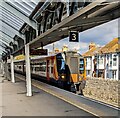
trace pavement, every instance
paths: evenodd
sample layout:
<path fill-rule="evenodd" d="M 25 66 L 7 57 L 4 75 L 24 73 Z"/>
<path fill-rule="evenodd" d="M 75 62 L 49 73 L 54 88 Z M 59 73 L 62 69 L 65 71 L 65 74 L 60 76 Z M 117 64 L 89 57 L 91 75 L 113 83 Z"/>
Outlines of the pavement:
<path fill-rule="evenodd" d="M 24 81 L 18 80 L 17 79 L 16 83 L 11 83 L 10 81 L 6 80 L 4 80 L 4 78 L 0 76 L 0 112 L 1 116 L 90 116 L 88 117 L 93 116 L 93 115 L 87 112 L 72 105 L 52 95 L 47 93 L 42 90 L 35 88 L 37 87 L 32 87 L 33 92 L 33 96 L 31 97 L 26 97 L 26 86 Z M 1 83 L 2 82 L 4 83 Z"/>
<path fill-rule="evenodd" d="M 0 115 L 3 116 L 85 116 L 89 117 L 92 116 L 92 118 L 99 116 L 102 118 L 104 118 L 104 116 L 107 116 L 111 118 L 119 118 L 118 116 L 119 111 L 114 108 L 114 107 L 99 103 L 90 99 L 88 99 L 83 96 L 79 96 L 74 94 L 47 84 L 33 80 L 32 81 L 33 87 L 32 85 L 33 96 L 31 97 L 27 97 L 26 94 L 26 86 L 24 81 L 24 78 L 19 76 L 22 80 L 16 78 L 16 83 L 12 83 L 11 81 L 6 80 L 2 77 L 0 75 Z"/>

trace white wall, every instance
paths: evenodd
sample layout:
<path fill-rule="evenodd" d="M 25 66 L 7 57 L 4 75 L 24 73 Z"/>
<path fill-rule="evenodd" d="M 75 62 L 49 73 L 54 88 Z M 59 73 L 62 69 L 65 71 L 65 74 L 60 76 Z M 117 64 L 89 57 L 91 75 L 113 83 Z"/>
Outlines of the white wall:
<path fill-rule="evenodd" d="M 92 57 L 87 57 L 86 60 L 86 73 L 88 77 L 90 77 L 92 72 Z M 89 70 L 89 75 L 88 73 Z"/>
<path fill-rule="evenodd" d="M 111 54 L 106 54 L 106 56 L 104 55 L 100 56 L 102 55 L 97 55 L 97 56 L 99 59 L 99 63 L 98 63 L 97 64 L 97 69 L 101 69 L 104 70 L 105 68 L 105 76 L 104 74 L 105 79 L 110 79 L 119 80 L 120 76 L 119 78 L 120 74 L 119 75 L 120 71 L 119 69 L 120 63 L 120 58 L 118 54 L 117 53 L 113 53 Z M 93 61 L 95 58 L 95 56 L 90 56 L 92 57 L 86 57 L 86 62 L 87 60 L 86 67 L 86 72 L 90 71 L 90 74 L 86 76 L 92 77 L 92 73 L 94 70 L 94 65 Z M 115 57 L 116 54 L 116 60 L 117 58 L 116 62 L 117 62 L 115 66 L 113 63 L 113 60 Z M 115 70 L 116 72 L 116 78 L 115 75 L 113 79 L 113 70 L 115 74 Z M 107 74 L 108 72 L 108 76 L 107 78 Z M 112 64 L 109 63 L 111 63 L 112 61 Z M 97 59 L 97 63 L 98 61 Z"/>
<path fill-rule="evenodd" d="M 119 63 L 119 57 L 117 53 L 113 53 L 111 54 L 107 54 L 106 58 L 106 62 L 105 67 L 108 67 L 106 68 L 105 69 L 105 79 L 112 79 L 117 80 L 118 80 L 119 76 L 118 73 L 120 72 L 118 71 L 119 65 L 118 67 Z M 114 61 L 113 61 L 115 57 L 116 57 L 116 62 L 114 66 Z M 113 73 L 115 73 L 116 71 L 116 77 L 114 76 L 113 78 Z M 107 76 L 107 72 L 109 77 L 109 78 Z M 112 65 L 111 63 L 112 61 Z M 116 56 L 115 56 L 115 55 L 116 55 Z"/>

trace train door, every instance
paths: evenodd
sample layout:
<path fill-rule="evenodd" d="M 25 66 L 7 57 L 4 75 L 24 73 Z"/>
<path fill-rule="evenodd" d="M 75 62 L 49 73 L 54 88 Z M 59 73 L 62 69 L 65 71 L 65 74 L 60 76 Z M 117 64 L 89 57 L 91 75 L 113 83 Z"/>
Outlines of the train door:
<path fill-rule="evenodd" d="M 46 68 L 47 66 L 46 71 L 47 79 L 49 82 L 50 78 L 49 71 L 49 66 L 50 62 L 51 61 L 47 60 L 47 64 Z"/>
<path fill-rule="evenodd" d="M 71 76 L 72 82 L 77 83 L 78 81 L 78 77 L 79 73 L 78 68 L 79 70 L 78 57 L 70 57 L 70 62 L 69 67 L 70 65 Z"/>

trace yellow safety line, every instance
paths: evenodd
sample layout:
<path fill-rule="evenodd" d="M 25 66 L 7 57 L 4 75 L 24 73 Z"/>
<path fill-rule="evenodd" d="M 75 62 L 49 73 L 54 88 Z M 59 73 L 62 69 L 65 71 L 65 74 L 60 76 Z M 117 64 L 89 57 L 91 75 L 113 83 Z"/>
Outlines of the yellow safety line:
<path fill-rule="evenodd" d="M 42 90 L 60 99 L 74 106 L 87 112 L 95 116 L 100 118 L 100 116 L 96 114 L 85 109 L 74 103 L 64 98 L 59 96 L 60 95 L 56 95 L 56 94 L 45 89 L 39 86 L 34 84 L 33 82 L 32 84 L 33 86 Z M 24 81 L 26 80 L 19 78 L 20 79 Z"/>

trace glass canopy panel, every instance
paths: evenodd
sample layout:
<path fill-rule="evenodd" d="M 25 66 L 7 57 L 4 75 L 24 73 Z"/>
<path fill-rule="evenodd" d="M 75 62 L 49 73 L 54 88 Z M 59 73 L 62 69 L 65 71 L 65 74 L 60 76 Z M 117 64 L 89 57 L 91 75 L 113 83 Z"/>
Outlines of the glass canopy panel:
<path fill-rule="evenodd" d="M 5 23 L 17 30 L 19 30 L 24 22 L 19 18 L 12 13 L 1 6 L 0 7 L 0 16 L 1 14 L 0 20 Z M 2 23 L 2 25 L 3 25 L 3 24 Z"/>
<path fill-rule="evenodd" d="M 5 1 L 8 5 L 9 5 L 14 8 L 22 14 L 23 14 L 28 17 L 29 17 L 32 12 L 35 9 L 36 5 L 41 1 L 39 0 L 2 0 L 2 2 L 0 2 L 0 49 L 1 47 L 3 51 L 0 52 L 0 54 L 6 50 L 4 49 L 3 49 L 2 45 L 4 45 L 4 46 L 10 43 L 15 35 L 17 35 L 12 31 L 17 30 L 15 31 L 19 31 L 22 26 L 24 23 L 23 19 L 21 17 L 17 17 L 14 13 L 5 7 L 2 6 L 2 3 L 3 5 Z M 14 30 L 11 31 L 7 26 L 9 26 L 14 29 Z"/>
<path fill-rule="evenodd" d="M 27 16 L 31 16 L 30 15 L 36 6 L 40 1 L 41 0 L 3 0 L 5 1 L 12 6 Z"/>

